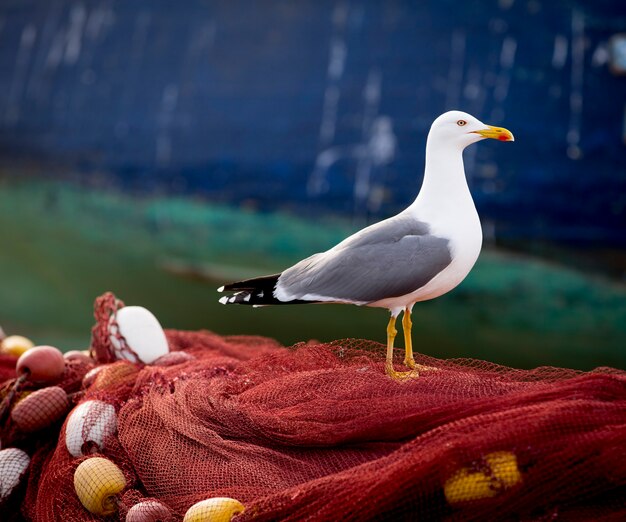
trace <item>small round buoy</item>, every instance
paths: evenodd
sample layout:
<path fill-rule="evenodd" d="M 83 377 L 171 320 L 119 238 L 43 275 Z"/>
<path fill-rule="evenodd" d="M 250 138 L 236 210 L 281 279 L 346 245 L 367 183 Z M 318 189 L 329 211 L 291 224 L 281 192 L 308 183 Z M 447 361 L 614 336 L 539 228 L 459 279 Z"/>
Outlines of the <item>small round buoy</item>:
<path fill-rule="evenodd" d="M 107 388 L 111 386 L 116 386 L 138 373 L 139 367 L 135 364 L 125 360 L 121 360 L 109 364 L 105 364 L 94 368 L 86 374 L 83 380 L 83 386 L 93 391 Z"/>
<path fill-rule="evenodd" d="M 69 414 L 65 429 L 65 438 L 66 446 L 70 454 L 75 457 L 90 453 L 94 449 L 103 450 L 105 438 L 117 432 L 117 417 L 115 409 L 111 404 L 96 400 L 88 400 L 79 405 Z"/>
<path fill-rule="evenodd" d="M 83 363 L 95 364 L 95 362 L 90 356 L 85 354 L 84 351 L 75 350 L 71 350 L 63 354 L 65 360 L 76 360 Z"/>
<path fill-rule="evenodd" d="M 138 366 L 128 361 L 117 361 L 108 365 L 107 365 L 103 371 L 98 373 L 92 386 L 93 390 L 103 389 L 113 385 L 117 386 L 117 385 L 126 380 L 129 376 L 133 376 L 137 374 L 139 370 Z"/>
<path fill-rule="evenodd" d="M 1 353 L 18 357 L 27 351 L 34 347 L 34 343 L 29 339 L 25 337 L 17 335 L 13 335 L 5 338 L 0 345 L 0 349 Z"/>
<path fill-rule="evenodd" d="M 169 346 L 162 327 L 156 317 L 146 308 L 139 306 L 124 306 L 111 319 L 117 323 L 118 332 L 124 339 L 128 345 L 144 364 L 150 364 L 160 357 L 169 352 Z M 133 355 L 122 350 L 122 346 L 116 335 L 112 333 L 110 339 L 113 346 L 121 357 L 137 362 Z"/>
<path fill-rule="evenodd" d="M 102 516 L 111 514 L 117 511 L 117 502 L 115 497 L 126 487 L 125 477 L 119 467 L 109 460 L 101 457 L 93 457 L 85 460 L 76 468 L 74 475 L 74 485 L 76 493 L 84 507 L 91 513 Z"/>
<path fill-rule="evenodd" d="M 26 472 L 30 463 L 30 457 L 23 450 L 16 448 L 7 448 L 0 451 L 0 504 L 9 497 L 12 492 L 20 483 L 22 478 Z"/>
<path fill-rule="evenodd" d="M 152 363 L 153 365 L 166 367 L 167 366 L 172 366 L 188 362 L 195 359 L 195 357 L 187 352 L 179 351 L 168 353 L 160 357 Z"/>
<path fill-rule="evenodd" d="M 33 382 L 52 383 L 61 379 L 65 369 L 65 361 L 61 352 L 56 348 L 49 346 L 37 346 L 23 353 L 17 361 L 16 368 L 18 375 L 28 373 L 28 380 Z"/>
<path fill-rule="evenodd" d="M 93 368 L 86 373 L 83 378 L 82 383 L 83 388 L 89 388 L 93 383 L 98 373 L 102 371 L 107 365 L 100 365 Z"/>
<path fill-rule="evenodd" d="M 22 432 L 28 433 L 37 431 L 51 425 L 62 417 L 68 409 L 69 405 L 69 401 L 66 393 L 62 388 L 55 386 L 51 386 L 35 391 L 19 402 L 14 407 L 11 413 L 11 417 L 13 421 Z"/>
<path fill-rule="evenodd" d="M 243 513 L 245 509 L 244 505 L 236 499 L 225 497 L 217 497 L 201 501 L 191 506 L 187 511 L 182 522 L 229 522 L 235 515 Z"/>
<path fill-rule="evenodd" d="M 170 522 L 172 518 L 171 510 L 161 503 L 155 500 L 145 500 L 131 507 L 126 516 L 125 522 Z"/>

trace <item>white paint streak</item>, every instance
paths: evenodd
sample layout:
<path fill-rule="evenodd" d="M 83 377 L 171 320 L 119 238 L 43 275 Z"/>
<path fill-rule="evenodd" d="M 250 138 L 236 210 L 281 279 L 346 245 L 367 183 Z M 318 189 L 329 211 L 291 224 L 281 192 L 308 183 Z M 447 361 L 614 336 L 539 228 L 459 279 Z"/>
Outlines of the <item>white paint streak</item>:
<path fill-rule="evenodd" d="M 610 54 L 607 45 L 603 42 L 598 45 L 594 52 L 592 56 L 591 62 L 593 67 L 601 67 L 605 65 L 609 62 L 610 58 Z"/>
<path fill-rule="evenodd" d="M 174 120 L 179 94 L 179 89 L 177 85 L 173 84 L 169 84 L 165 88 L 163 92 L 158 116 L 157 119 L 159 130 L 156 141 L 156 161 L 159 166 L 167 166 L 171 160 L 172 152 L 172 140 L 170 135 L 170 131 Z"/>
<path fill-rule="evenodd" d="M 324 101 L 322 116 L 322 121 L 320 127 L 320 142 L 325 143 L 330 143 L 334 139 L 336 127 L 336 121 L 337 109 L 340 97 L 340 92 L 338 86 L 334 85 L 327 85 L 325 90 Z"/>
<path fill-rule="evenodd" d="M 375 157 L 380 150 L 384 155 L 386 151 L 385 146 L 389 141 L 386 136 L 391 130 L 391 118 L 377 118 L 374 125 L 374 119 L 378 111 L 380 101 L 382 76 L 380 72 L 375 68 L 369 71 L 363 94 L 365 107 L 363 113 L 361 132 L 365 145 L 361 148 L 364 153 L 358 156 L 355 180 L 353 187 L 354 207 L 353 212 L 355 217 L 366 201 L 369 195 L 371 175 L 373 165 L 376 161 Z"/>
<path fill-rule="evenodd" d="M 103 35 L 106 30 L 113 25 L 115 18 L 114 14 L 108 6 L 99 6 L 91 11 L 88 18 L 85 29 L 85 36 L 90 40 L 95 41 L 99 39 L 101 35 Z"/>
<path fill-rule="evenodd" d="M 512 68 L 514 64 L 517 46 L 517 43 L 515 39 L 511 37 L 506 37 L 503 41 L 501 50 L 500 59 L 501 68 L 508 69 Z"/>
<path fill-rule="evenodd" d="M 26 81 L 29 64 L 32 51 L 37 35 L 37 30 L 33 24 L 28 24 L 23 28 L 20 41 L 20 45 L 17 52 L 15 66 L 15 72 L 13 75 L 6 106 L 5 119 L 5 124 L 8 126 L 14 125 L 19 119 L 20 113 L 20 102 Z"/>
<path fill-rule="evenodd" d="M 320 130 L 320 142 L 322 146 L 328 145 L 334 139 L 335 133 L 339 99 L 340 99 L 340 92 L 337 84 L 340 80 L 344 72 L 347 53 L 345 43 L 336 37 L 331 43 L 330 55 L 327 76 L 327 84 L 325 92 Z"/>
<path fill-rule="evenodd" d="M 330 80 L 338 80 L 343 75 L 347 53 L 345 42 L 340 39 L 334 39 L 331 43 L 331 48 L 327 74 Z"/>
<path fill-rule="evenodd" d="M 217 29 L 215 21 L 210 21 L 205 24 L 198 30 L 193 35 L 190 42 L 189 49 L 190 54 L 195 57 L 200 56 L 214 45 Z"/>
<path fill-rule="evenodd" d="M 554 41 L 553 53 L 552 58 L 552 64 L 553 68 L 558 69 L 562 69 L 565 65 L 567 59 L 568 51 L 568 41 L 566 37 L 560 34 L 555 36 Z"/>
<path fill-rule="evenodd" d="M 370 209 L 377 204 L 372 198 L 371 182 L 371 173 L 373 169 L 381 167 L 390 163 L 394 160 L 397 146 L 397 139 L 393 131 L 393 127 L 391 118 L 386 116 L 379 116 L 374 119 L 370 129 L 368 129 L 369 137 L 357 164 L 357 173 L 354 186 L 355 208 L 355 213 L 359 211 L 359 206 L 366 204 Z"/>
<path fill-rule="evenodd" d="M 377 68 L 374 68 L 369 71 L 367 80 L 363 92 L 363 97 L 365 105 L 362 122 L 361 130 L 363 135 L 369 132 L 373 119 L 378 112 L 381 96 L 382 80 L 382 76 L 380 72 Z"/>
<path fill-rule="evenodd" d="M 37 39 L 36 52 L 30 67 L 31 73 L 25 91 L 25 95 L 30 101 L 35 100 L 43 103 L 47 98 L 53 78 L 47 72 L 46 62 L 60 18 L 62 9 L 60 5 L 50 7 L 43 26 Z"/>
<path fill-rule="evenodd" d="M 571 86 L 569 103 L 570 107 L 570 115 L 568 131 L 566 137 L 568 145 L 567 154 L 570 159 L 579 159 L 582 154 L 580 147 L 580 131 L 582 123 L 583 99 L 583 86 L 585 43 L 585 38 L 584 33 L 585 25 L 584 14 L 575 8 L 572 12 L 572 22 L 571 20 L 572 34 L 571 48 L 572 56 L 571 73 L 570 77 L 571 81 Z"/>
<path fill-rule="evenodd" d="M 501 103 L 506 99 L 509 90 L 513 66 L 514 66 L 517 47 L 517 43 L 515 39 L 511 37 L 506 37 L 503 41 L 500 56 L 500 61 L 501 71 L 497 78 L 493 94 L 496 102 Z"/>
<path fill-rule="evenodd" d="M 340 2 L 334 8 L 331 15 L 331 21 L 333 28 L 333 35 L 331 39 L 325 91 L 324 96 L 319 134 L 319 149 L 327 149 L 335 138 L 338 109 L 341 95 L 339 85 L 344 73 L 347 56 L 347 48 L 343 34 L 348 20 L 349 6 L 348 2 Z M 328 190 L 328 185 L 324 171 L 316 168 L 309 177 L 307 184 L 307 193 L 311 195 L 317 195 Z"/>
<path fill-rule="evenodd" d="M 78 61 L 81 51 L 83 30 L 87 17 L 87 12 L 85 8 L 82 4 L 73 5 L 70 15 L 70 24 L 67 33 L 64 60 L 67 65 L 73 65 Z"/>
<path fill-rule="evenodd" d="M 61 62 L 63 58 L 65 45 L 65 32 L 62 30 L 55 34 L 46 59 L 45 66 L 46 70 L 54 70 L 58 67 Z"/>

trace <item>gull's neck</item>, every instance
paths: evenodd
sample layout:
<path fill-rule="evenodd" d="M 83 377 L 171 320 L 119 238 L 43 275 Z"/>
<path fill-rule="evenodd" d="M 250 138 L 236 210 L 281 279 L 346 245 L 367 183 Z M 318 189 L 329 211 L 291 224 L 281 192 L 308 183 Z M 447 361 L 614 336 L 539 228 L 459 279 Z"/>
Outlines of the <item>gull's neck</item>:
<path fill-rule="evenodd" d="M 473 200 L 467 182 L 465 174 L 462 154 L 463 148 L 451 143 L 434 140 L 429 136 L 427 141 L 424 179 L 421 189 L 415 201 L 410 207 L 427 210 L 438 214 L 442 212 L 455 212 L 462 213 L 466 209 L 475 211 Z"/>

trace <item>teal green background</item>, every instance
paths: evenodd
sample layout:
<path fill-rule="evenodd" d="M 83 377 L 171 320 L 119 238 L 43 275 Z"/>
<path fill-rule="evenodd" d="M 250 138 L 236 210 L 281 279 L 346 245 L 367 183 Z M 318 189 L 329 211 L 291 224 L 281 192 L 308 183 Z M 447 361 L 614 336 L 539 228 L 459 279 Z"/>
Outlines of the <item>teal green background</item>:
<path fill-rule="evenodd" d="M 355 229 L 342 220 L 307 221 L 286 213 L 261 213 L 189 199 L 166 197 L 135 197 L 118 192 L 86 190 L 70 184 L 29 179 L 22 182 L 13 180 L 0 183 L 0 275 L 0 323 L 8 334 L 24 334 L 39 343 L 54 344 L 65 350 L 88 347 L 93 319 L 93 300 L 109 289 L 127 304 L 147 306 L 167 329 L 207 329 L 223 334 L 258 334 L 271 336 L 288 345 L 311 339 L 364 338 L 385 342 L 386 310 L 343 305 L 280 306 L 257 309 L 219 305 L 216 288 L 227 281 L 278 271 L 305 256 L 330 247 Z M 416 351 L 439 357 L 471 357 L 519 367 L 554 365 L 585 369 L 606 365 L 626 368 L 626 289 L 614 281 L 529 257 L 485 248 L 469 277 L 450 294 L 415 306 L 413 335 Z"/>

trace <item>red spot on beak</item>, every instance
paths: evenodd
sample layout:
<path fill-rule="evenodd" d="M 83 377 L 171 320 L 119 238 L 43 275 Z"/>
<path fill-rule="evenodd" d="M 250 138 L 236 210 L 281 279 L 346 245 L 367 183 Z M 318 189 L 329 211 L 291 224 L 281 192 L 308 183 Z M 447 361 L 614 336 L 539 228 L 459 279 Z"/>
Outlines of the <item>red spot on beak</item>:
<path fill-rule="evenodd" d="M 509 141 L 509 139 L 505 134 L 501 134 L 498 136 L 498 140 L 501 141 Z"/>

